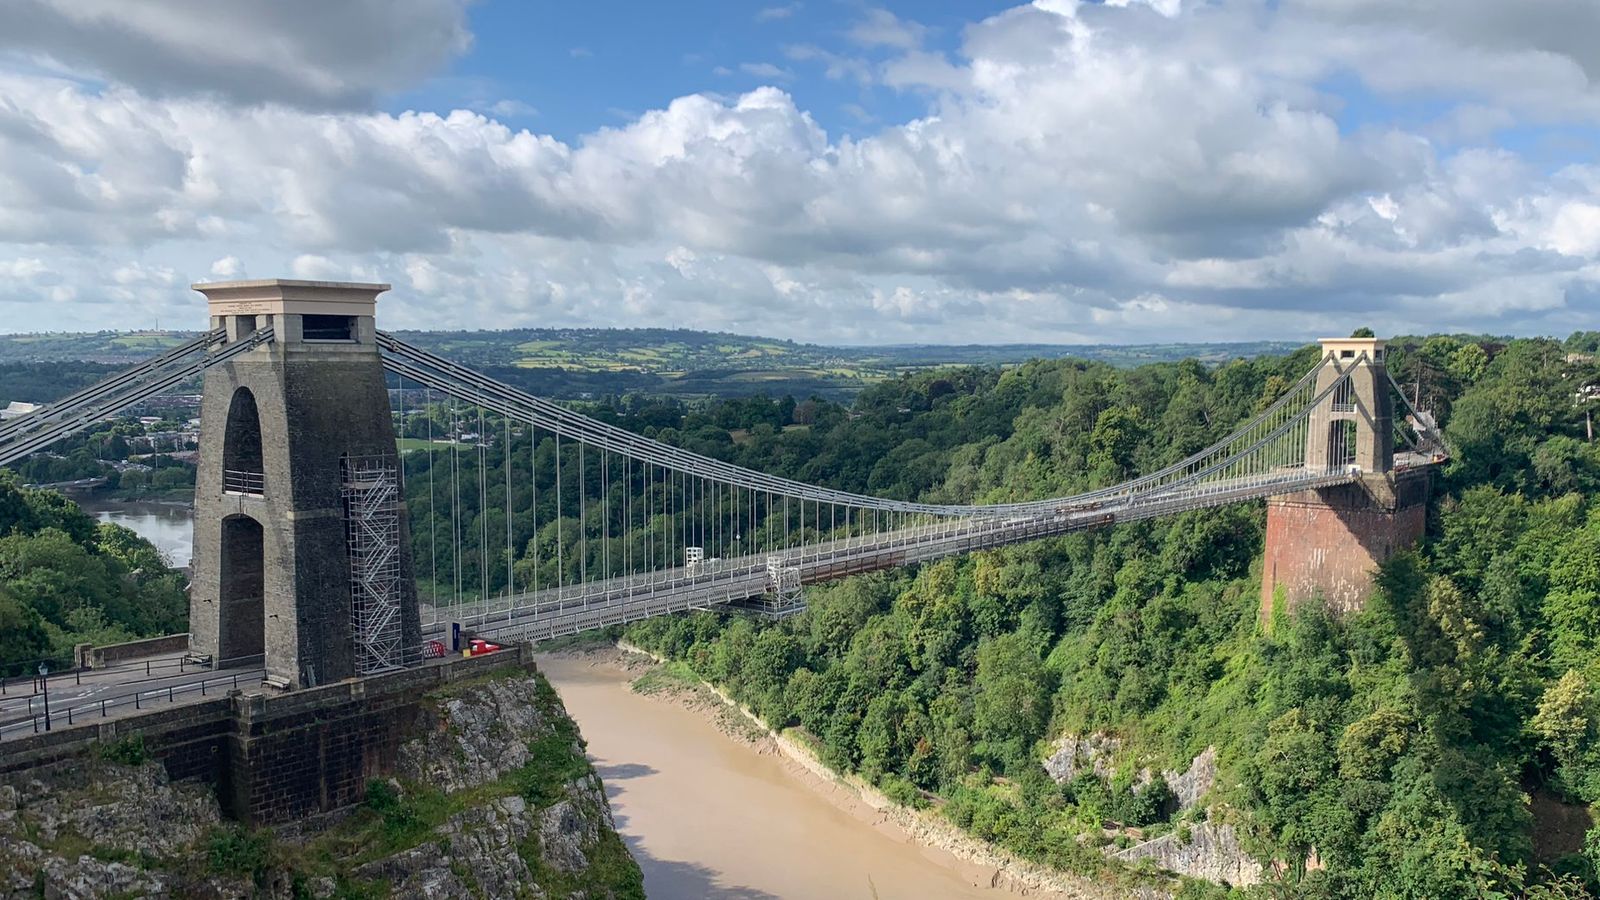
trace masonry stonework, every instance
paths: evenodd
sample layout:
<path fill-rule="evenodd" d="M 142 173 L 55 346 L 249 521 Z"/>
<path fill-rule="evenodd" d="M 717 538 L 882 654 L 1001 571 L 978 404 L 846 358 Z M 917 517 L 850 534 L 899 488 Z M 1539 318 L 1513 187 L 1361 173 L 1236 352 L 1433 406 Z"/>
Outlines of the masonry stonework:
<path fill-rule="evenodd" d="M 1309 413 L 1304 464 L 1307 471 L 1350 472 L 1358 478 L 1353 483 L 1274 496 L 1267 500 L 1267 524 L 1260 601 L 1260 620 L 1269 627 L 1281 597 L 1284 611 L 1317 599 L 1339 614 L 1359 610 L 1373 590 L 1376 569 L 1396 552 L 1410 546 L 1423 535 L 1429 484 L 1427 470 L 1394 470 L 1393 400 L 1386 368 L 1387 342 L 1374 337 L 1322 338 L 1323 360 L 1317 374 L 1318 405 Z"/>
<path fill-rule="evenodd" d="M 170 779 L 202 781 L 214 787 L 226 815 L 253 826 L 278 824 L 357 803 L 363 798 L 367 781 L 392 773 L 401 743 L 414 736 L 425 718 L 428 695 L 447 685 L 509 667 L 534 672 L 531 646 L 517 645 L 493 654 L 468 659 L 449 658 L 416 667 L 309 689 L 288 692 L 232 691 L 226 696 L 184 706 L 167 707 L 124 718 L 97 721 L 0 743 L 0 785 L 25 786 L 40 768 L 82 765 L 84 757 L 111 743 L 137 738 L 148 755 L 164 764 Z"/>
<path fill-rule="evenodd" d="M 1429 482 L 1425 473 L 1395 480 L 1392 476 L 1368 476 L 1356 484 L 1300 492 L 1269 498 L 1261 597 L 1261 620 L 1269 623 L 1281 590 L 1286 612 L 1305 602 L 1319 599 L 1338 615 L 1359 610 L 1373 591 L 1376 569 L 1396 552 L 1412 546 L 1424 533 Z"/>
<path fill-rule="evenodd" d="M 201 411 L 202 431 L 196 489 L 191 631 L 191 651 L 224 665 L 261 658 L 270 683 L 288 689 L 331 683 L 357 674 L 352 626 L 351 574 L 342 493 L 346 460 L 397 455 L 384 371 L 375 341 L 375 297 L 388 286 L 274 280 L 196 285 L 209 299 L 213 328 L 225 328 L 227 341 L 240 340 L 263 328 L 273 328 L 274 340 L 206 371 Z M 404 506 L 400 504 L 398 595 L 402 647 L 420 645 L 420 628 Z"/>

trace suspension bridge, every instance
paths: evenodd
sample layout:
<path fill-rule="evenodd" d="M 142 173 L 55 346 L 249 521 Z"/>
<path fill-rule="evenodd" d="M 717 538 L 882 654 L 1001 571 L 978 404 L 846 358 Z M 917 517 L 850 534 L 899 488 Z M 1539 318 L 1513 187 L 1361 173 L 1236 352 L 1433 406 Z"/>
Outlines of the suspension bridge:
<path fill-rule="evenodd" d="M 211 329 L 192 341 L 28 415 L 0 424 L 0 466 L 12 463 L 180 385 L 203 379 L 189 659 L 208 672 L 245 672 L 279 688 L 303 687 L 415 665 L 433 647 L 470 635 L 501 641 L 544 640 L 686 610 L 738 608 L 780 617 L 803 609 L 805 585 L 1071 532 L 1263 498 L 1363 495 L 1380 508 L 1398 484 L 1418 478 L 1446 457 L 1443 441 L 1429 416 L 1413 408 L 1386 370 L 1383 340 L 1325 340 L 1320 361 L 1265 408 L 1210 447 L 1160 469 L 1115 485 L 1072 495 L 994 504 L 924 503 L 859 494 L 757 472 L 629 431 L 517 389 L 376 328 L 376 297 L 389 286 L 276 280 L 195 286 L 210 301 Z M 408 461 L 395 439 L 420 426 L 429 430 L 408 439 L 412 464 L 428 484 L 406 484 Z"/>

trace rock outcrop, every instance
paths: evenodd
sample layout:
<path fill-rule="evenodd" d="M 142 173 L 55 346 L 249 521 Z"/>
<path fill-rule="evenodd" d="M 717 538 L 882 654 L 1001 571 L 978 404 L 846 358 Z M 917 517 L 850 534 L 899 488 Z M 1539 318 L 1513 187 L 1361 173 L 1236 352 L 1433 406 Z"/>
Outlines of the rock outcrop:
<path fill-rule="evenodd" d="M 1103 780 L 1110 781 L 1116 769 L 1115 757 L 1122 747 L 1121 739 L 1103 734 L 1091 734 L 1086 736 L 1064 735 L 1056 740 L 1051 753 L 1042 763 L 1046 771 L 1057 783 L 1066 783 L 1081 775 L 1091 773 Z M 1209 747 L 1193 759 L 1189 767 L 1182 771 L 1162 770 L 1161 774 L 1176 798 L 1181 811 L 1195 807 L 1215 784 L 1217 773 L 1217 755 L 1214 747 Z M 1135 774 L 1134 783 L 1136 791 L 1153 782 L 1155 774 L 1148 767 Z"/>
<path fill-rule="evenodd" d="M 1174 795 L 1181 810 L 1187 810 L 1195 807 L 1214 786 L 1218 775 L 1217 762 L 1217 752 L 1215 747 L 1207 747 L 1203 752 L 1195 757 L 1188 768 L 1182 772 L 1164 771 L 1163 775 Z"/>
<path fill-rule="evenodd" d="M 1243 850 L 1233 826 L 1205 822 L 1181 827 L 1173 832 L 1113 853 L 1113 858 L 1130 863 L 1151 859 L 1161 868 L 1187 876 L 1235 886 L 1246 886 L 1260 883 L 1262 867 Z"/>
<path fill-rule="evenodd" d="M 1114 770 L 1114 756 L 1121 747 L 1121 741 L 1115 737 L 1099 734 L 1091 734 L 1086 736 L 1064 735 L 1057 739 L 1051 753 L 1044 762 L 1044 769 L 1058 783 L 1070 782 L 1082 774 L 1091 773 L 1109 782 Z"/>
<path fill-rule="evenodd" d="M 217 799 L 205 784 L 170 782 L 160 764 L 141 760 L 137 747 L 42 770 L 23 784 L 0 785 L 0 898 L 186 897 L 191 896 L 284 898 L 383 895 L 406 898 L 577 897 L 588 899 L 643 897 L 640 873 L 617 833 L 600 781 L 586 761 L 576 728 L 542 676 L 518 669 L 451 686 L 433 697 L 402 750 L 394 778 L 371 785 L 365 805 L 279 829 L 247 833 L 224 821 Z"/>
<path fill-rule="evenodd" d="M 1124 849 L 1106 848 L 1107 855 L 1132 864 L 1148 858 L 1164 869 L 1181 875 L 1234 885 L 1258 884 L 1262 873 L 1261 865 L 1241 848 L 1233 826 L 1205 821 L 1181 825 L 1174 831 Z M 1042 765 L 1057 783 L 1065 783 L 1088 773 L 1109 782 L 1117 770 L 1116 756 L 1122 748 L 1121 740 L 1111 735 L 1091 734 L 1086 736 L 1066 735 L 1058 738 Z M 1175 797 L 1180 813 L 1196 809 L 1211 791 L 1218 777 L 1216 748 L 1207 746 L 1184 771 L 1164 770 L 1160 773 Z M 1133 789 L 1137 794 L 1154 781 L 1155 773 L 1149 768 L 1142 769 L 1133 777 Z"/>

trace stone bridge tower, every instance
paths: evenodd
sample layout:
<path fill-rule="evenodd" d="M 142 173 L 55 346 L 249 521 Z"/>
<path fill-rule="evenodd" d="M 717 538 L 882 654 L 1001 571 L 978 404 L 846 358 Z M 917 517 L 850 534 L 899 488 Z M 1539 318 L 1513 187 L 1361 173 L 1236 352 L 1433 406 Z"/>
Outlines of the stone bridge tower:
<path fill-rule="evenodd" d="M 1263 622 L 1270 622 L 1272 611 L 1319 598 L 1338 613 L 1358 610 L 1373 590 L 1375 569 L 1397 551 L 1410 546 L 1423 534 L 1429 481 L 1425 471 L 1397 478 L 1393 466 L 1393 400 L 1385 365 L 1386 341 L 1374 338 L 1321 339 L 1323 358 L 1317 381 L 1319 395 L 1349 370 L 1351 377 L 1310 414 L 1305 463 L 1313 471 L 1359 467 L 1360 479 L 1355 483 L 1271 497 L 1267 502 L 1267 526 L 1260 606 Z"/>
<path fill-rule="evenodd" d="M 384 372 L 375 339 L 375 299 L 389 285 L 269 280 L 193 285 L 208 299 L 211 327 L 226 329 L 225 344 L 271 327 L 274 339 L 205 372 L 196 494 L 191 619 L 191 653 L 208 656 L 218 666 L 262 658 L 269 684 L 284 688 L 307 687 L 414 663 L 420 643 L 420 628 L 401 478 Z"/>

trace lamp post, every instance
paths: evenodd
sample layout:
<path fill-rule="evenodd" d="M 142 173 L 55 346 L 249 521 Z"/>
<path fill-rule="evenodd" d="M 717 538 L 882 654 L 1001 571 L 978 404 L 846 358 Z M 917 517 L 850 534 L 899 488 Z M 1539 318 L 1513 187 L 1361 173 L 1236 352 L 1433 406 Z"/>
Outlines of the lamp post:
<path fill-rule="evenodd" d="M 44 712 L 45 718 L 45 730 L 48 732 L 51 728 L 51 720 L 49 707 L 48 690 L 48 677 L 49 669 L 47 663 L 41 662 L 38 668 L 43 691 Z"/>

